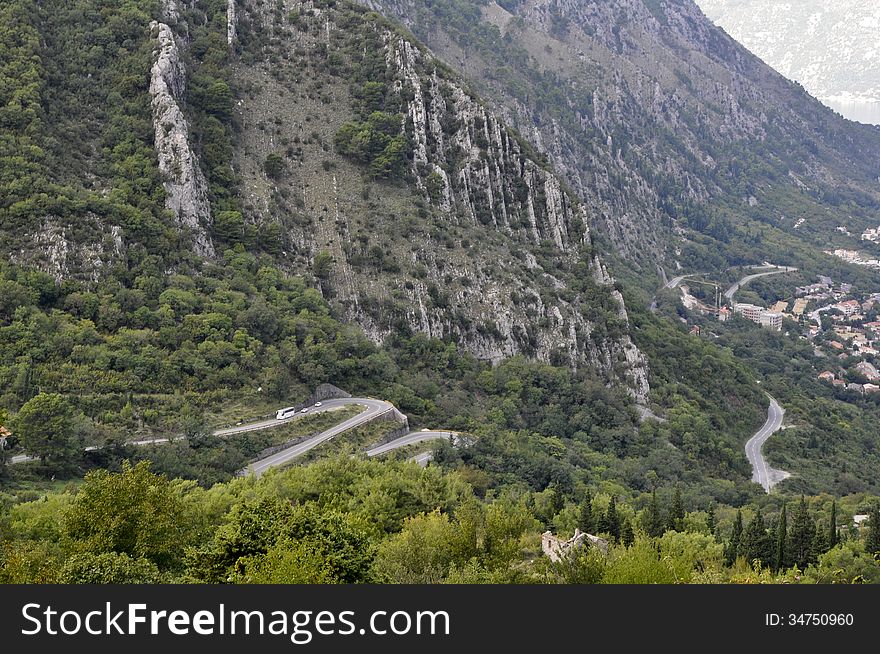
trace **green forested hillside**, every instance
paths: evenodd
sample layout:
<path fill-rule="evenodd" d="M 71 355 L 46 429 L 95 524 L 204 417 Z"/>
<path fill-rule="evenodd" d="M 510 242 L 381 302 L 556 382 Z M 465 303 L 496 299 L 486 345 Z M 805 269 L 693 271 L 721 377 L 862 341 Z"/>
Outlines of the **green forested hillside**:
<path fill-rule="evenodd" d="M 148 256 L 172 266 L 187 249 L 164 214 L 163 193 L 153 151 L 147 87 L 151 51 L 145 29 L 156 3 L 116 2 L 82 2 L 53 8 L 25 0 L 4 3 L 0 51 L 3 68 L 0 101 L 3 134 L 0 143 L 0 226 L 0 247 L 20 262 L 34 262 L 57 276 L 90 277 L 106 270 L 137 272 L 137 266 Z M 115 228 L 125 234 L 124 252 Z"/>
<path fill-rule="evenodd" d="M 687 375 L 656 367 L 657 410 L 669 409 L 669 423 L 638 422 L 625 392 L 607 387 L 589 374 L 513 358 L 494 368 L 462 352 L 454 345 L 416 335 L 397 338 L 382 350 L 332 317 L 317 291 L 244 252 L 229 252 L 224 265 L 208 265 L 200 276 L 140 276 L 130 290 L 111 280 L 88 289 L 59 289 L 43 274 L 5 267 L 2 289 L 18 306 L 0 325 L 2 404 L 14 414 L 39 394 L 61 393 L 78 417 L 74 440 L 87 446 L 153 435 L 186 434 L 193 414 L 207 427 L 215 413 L 230 402 L 269 408 L 307 396 L 315 385 L 328 381 L 354 392 L 379 396 L 395 403 L 417 425 L 444 426 L 480 434 L 474 453 L 462 453 L 498 480 L 518 479 L 537 491 L 555 482 L 570 490 L 577 479 L 614 482 L 618 488 L 646 489 L 685 476 L 698 496 L 738 501 L 752 494 L 741 443 L 762 419 L 763 399 L 747 372 L 729 356 L 691 340 L 655 320 L 642 327 L 644 346 L 658 360 L 692 357 L 695 364 Z M 221 474 L 230 474 L 243 463 L 240 455 L 213 464 Z M 88 464 L 69 454 L 68 467 Z M 709 382 L 724 386 L 723 392 L 707 392 Z"/>

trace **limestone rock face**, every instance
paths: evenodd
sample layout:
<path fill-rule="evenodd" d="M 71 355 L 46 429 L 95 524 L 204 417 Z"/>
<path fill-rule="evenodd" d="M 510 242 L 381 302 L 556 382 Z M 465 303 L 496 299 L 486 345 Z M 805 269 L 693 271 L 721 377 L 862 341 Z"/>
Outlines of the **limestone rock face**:
<path fill-rule="evenodd" d="M 401 21 L 449 65 L 466 76 L 495 112 L 550 158 L 556 170 L 588 207 L 596 231 L 601 231 L 621 259 L 646 282 L 660 266 L 670 269 L 690 246 L 694 231 L 718 238 L 719 232 L 693 216 L 723 204 L 740 205 L 729 221 L 749 221 L 752 195 L 764 214 L 793 231 L 793 222 L 775 199 L 777 193 L 807 191 L 816 197 L 844 186 L 865 195 L 863 220 L 852 220 L 857 229 L 877 226 L 872 218 L 878 200 L 877 171 L 880 164 L 880 132 L 874 126 L 849 124 L 763 62 L 768 62 L 843 113 L 871 123 L 880 123 L 880 86 L 876 85 L 880 49 L 875 48 L 879 11 L 873 0 L 803 0 L 798 3 L 757 0 L 382 0 L 358 0 L 366 6 Z M 761 150 L 764 171 L 746 164 L 742 173 L 728 175 L 732 162 L 748 160 L 744 153 Z M 852 91 L 822 83 L 833 69 L 843 66 L 848 74 L 837 75 Z M 831 219 L 813 222 L 828 240 L 839 223 Z M 698 5 L 749 48 L 750 52 L 706 18 Z M 738 186 L 748 177 L 749 190 Z M 462 14 L 470 24 L 461 26 Z"/>
<path fill-rule="evenodd" d="M 646 360 L 632 341 L 624 301 L 596 251 L 591 234 L 597 218 L 531 145 L 470 91 L 466 83 L 404 34 L 377 20 L 358 25 L 349 13 L 303 0 L 284 5 L 296 15 L 296 21 L 277 22 L 271 3 L 239 4 L 239 20 L 276 37 L 276 44 L 253 56 L 262 63 L 241 69 L 237 84 L 254 89 L 235 106 L 241 131 L 233 164 L 246 181 L 247 199 L 257 224 L 282 220 L 289 267 L 295 271 L 311 265 L 317 253 L 328 253 L 334 262 L 321 287 L 347 321 L 355 323 L 376 343 L 411 331 L 450 341 L 481 359 L 497 362 L 516 355 L 575 369 L 594 369 L 610 383 L 620 383 L 640 403 L 649 394 Z M 386 180 L 370 180 L 367 166 L 334 150 L 333 141 L 343 126 L 357 117 L 351 82 L 343 74 L 327 74 L 326 67 L 310 63 L 327 59 L 340 71 L 369 68 L 372 80 L 381 80 L 388 111 L 401 116 L 400 131 L 406 142 L 405 170 Z M 258 165 L 271 153 L 291 152 L 285 173 L 270 179 Z M 369 35 L 369 56 L 351 32 Z M 288 81 L 294 74 L 310 80 L 308 86 Z"/>
<path fill-rule="evenodd" d="M 522 244 L 523 251 L 547 245 L 572 258 L 590 241 L 590 215 L 554 173 L 535 161 L 504 123 L 455 80 L 441 79 L 430 57 L 399 35 L 390 35 L 386 42 L 386 59 L 400 89 L 412 89 L 405 128 L 413 147 L 412 174 L 421 188 L 425 188 L 425 170 L 440 171 L 443 187 L 439 197 L 428 198 L 455 222 L 464 222 L 503 234 Z M 468 313 L 493 323 L 496 332 L 489 336 L 464 333 L 444 315 L 426 311 L 423 293 L 414 298 L 411 326 L 440 337 L 454 331 L 477 355 L 494 360 L 526 352 L 519 330 L 531 322 L 529 314 L 543 316 L 548 328 L 534 330 L 532 355 L 546 362 L 562 351 L 572 368 L 587 363 L 606 371 L 616 370 L 639 401 L 645 402 L 649 389 L 646 360 L 627 334 L 597 339 L 593 334 L 595 325 L 583 316 L 580 297 L 569 301 L 557 296 L 550 300 L 546 293 L 528 293 L 533 286 L 512 266 L 507 270 L 516 276 L 514 284 L 527 298 L 525 308 L 511 302 L 511 290 L 468 269 L 456 270 L 458 275 L 472 278 L 473 293 L 456 294 L 457 306 L 466 306 Z M 610 292 L 617 318 L 624 324 L 629 324 L 623 298 L 597 255 L 590 262 L 594 282 Z M 558 292 L 564 290 L 565 283 L 549 276 L 545 279 Z M 448 125 L 458 126 L 450 135 Z"/>
<path fill-rule="evenodd" d="M 179 225 L 191 231 L 195 250 L 199 255 L 209 257 L 214 256 L 214 249 L 206 230 L 211 223 L 211 209 L 208 197 L 208 185 L 189 142 L 189 127 L 179 102 L 185 93 L 185 72 L 179 49 L 172 30 L 167 24 L 154 21 L 150 27 L 155 36 L 154 61 L 151 71 L 150 93 L 157 155 L 166 195 L 166 205 L 174 214 Z"/>
<path fill-rule="evenodd" d="M 49 275 L 59 284 L 64 280 L 73 278 L 83 280 L 97 281 L 108 266 L 123 255 L 124 247 L 121 227 L 103 224 L 96 215 L 89 213 L 81 218 L 81 225 L 88 224 L 101 234 L 96 240 L 83 240 L 76 237 L 74 226 L 54 215 L 47 215 L 41 218 L 39 229 L 31 233 L 25 234 L 25 241 L 31 243 L 33 247 L 11 253 L 10 257 L 13 262 L 27 266 L 32 266 Z"/>
<path fill-rule="evenodd" d="M 237 20 L 235 0 L 227 0 L 227 43 L 231 46 L 235 41 L 237 33 Z"/>

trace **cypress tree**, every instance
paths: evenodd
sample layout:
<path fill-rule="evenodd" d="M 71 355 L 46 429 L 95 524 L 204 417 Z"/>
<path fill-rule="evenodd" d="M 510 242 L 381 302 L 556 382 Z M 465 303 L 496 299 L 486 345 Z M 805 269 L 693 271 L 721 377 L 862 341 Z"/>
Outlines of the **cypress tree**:
<path fill-rule="evenodd" d="M 718 541 L 717 530 L 717 522 L 714 503 L 711 503 L 707 510 L 707 526 L 709 530 L 711 535 Z"/>
<path fill-rule="evenodd" d="M 594 525 L 592 507 L 592 495 L 588 490 L 585 498 L 581 504 L 578 521 L 578 526 L 582 532 L 589 533 L 593 532 Z"/>
<path fill-rule="evenodd" d="M 791 528 L 789 532 L 788 553 L 791 564 L 797 566 L 800 570 L 804 570 L 812 563 L 816 563 L 816 556 L 814 544 L 816 533 L 816 524 L 809 512 L 803 495 L 793 515 Z"/>
<path fill-rule="evenodd" d="M 830 550 L 829 541 L 829 529 L 825 528 L 819 528 L 817 525 L 816 534 L 813 543 L 813 550 L 816 555 L 822 554 Z"/>
<path fill-rule="evenodd" d="M 684 531 L 684 523 L 686 514 L 684 508 L 680 488 L 676 487 L 669 513 L 668 525 L 668 529 L 681 532 Z"/>
<path fill-rule="evenodd" d="M 647 510 L 643 516 L 643 526 L 646 533 L 651 537 L 659 537 L 663 535 L 664 531 L 664 526 L 660 509 L 657 500 L 655 489 L 652 493 L 652 498 Z"/>
<path fill-rule="evenodd" d="M 738 510 L 732 527 L 731 534 L 727 549 L 725 558 L 728 565 L 732 565 L 740 554 L 741 543 L 743 530 L 742 513 Z"/>
<path fill-rule="evenodd" d="M 594 507 L 593 511 L 596 534 L 609 534 L 611 530 L 608 520 L 608 511 L 602 511 L 600 507 Z"/>
<path fill-rule="evenodd" d="M 880 553 L 880 505 L 875 505 L 871 511 L 867 526 L 868 529 L 865 542 L 865 551 L 869 554 L 876 554 Z"/>
<path fill-rule="evenodd" d="M 629 518 L 625 519 L 621 528 L 621 540 L 624 545 L 628 547 L 634 543 L 634 533 L 633 528 L 631 522 Z"/>
<path fill-rule="evenodd" d="M 606 520 L 608 533 L 610 533 L 615 543 L 620 542 L 621 529 L 620 518 L 616 508 L 616 501 L 614 496 L 612 495 L 608 508 L 606 516 Z"/>
<path fill-rule="evenodd" d="M 828 549 L 834 548 L 839 542 L 839 537 L 837 527 L 837 517 L 836 498 L 832 503 L 828 539 Z"/>
<path fill-rule="evenodd" d="M 740 545 L 740 553 L 751 565 L 755 561 L 759 561 L 762 566 L 772 564 L 773 554 L 773 546 L 772 537 L 767 530 L 760 508 L 758 508 L 753 518 L 743 532 Z"/>
<path fill-rule="evenodd" d="M 787 538 L 787 524 L 786 505 L 783 504 L 780 514 L 777 526 L 776 541 L 776 546 L 774 562 L 774 569 L 777 571 L 784 569 L 786 566 L 786 560 L 785 545 Z"/>
<path fill-rule="evenodd" d="M 563 494 L 555 483 L 551 483 L 548 489 L 551 491 L 550 500 L 550 505 L 554 515 L 558 514 L 565 506 L 565 498 Z"/>

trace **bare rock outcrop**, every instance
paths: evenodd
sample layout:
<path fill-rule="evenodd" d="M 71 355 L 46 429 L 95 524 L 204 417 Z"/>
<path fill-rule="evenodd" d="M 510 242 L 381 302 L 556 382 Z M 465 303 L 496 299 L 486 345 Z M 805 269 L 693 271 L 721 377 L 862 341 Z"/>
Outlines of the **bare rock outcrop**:
<path fill-rule="evenodd" d="M 227 42 L 231 47 L 234 43 L 237 35 L 237 18 L 235 0 L 227 0 Z"/>
<path fill-rule="evenodd" d="M 208 194 L 208 186 L 195 154 L 190 146 L 188 124 L 179 103 L 185 92 L 185 72 L 178 45 L 170 27 L 166 24 L 153 21 L 150 26 L 155 37 L 154 60 L 151 72 L 150 92 L 155 136 L 155 146 L 166 195 L 166 205 L 174 214 L 179 225 L 191 231 L 194 242 L 194 250 L 198 255 L 207 257 L 214 256 L 214 249 L 206 230 L 211 223 L 211 210 Z"/>
<path fill-rule="evenodd" d="M 448 214 L 453 223 L 466 219 L 469 224 L 500 232 L 521 243 L 524 251 L 549 243 L 567 257 L 575 258 L 580 248 L 589 242 L 592 217 L 554 173 L 538 163 L 508 128 L 456 80 L 440 77 L 428 55 L 403 37 L 389 34 L 386 40 L 386 64 L 395 74 L 397 88 L 411 90 L 404 129 L 413 149 L 412 176 L 424 191 L 428 171 L 443 187 L 427 200 Z M 539 360 L 559 362 L 559 353 L 565 353 L 565 361 L 574 368 L 588 362 L 624 382 L 638 402 L 646 402 L 649 389 L 646 359 L 627 334 L 596 338 L 594 324 L 584 316 L 579 298 L 563 299 L 565 283 L 545 274 L 544 281 L 556 290 L 550 296 L 522 277 L 524 271 L 510 264 L 504 273 L 514 277 L 513 284 L 502 285 L 472 269 L 455 267 L 455 274 L 472 280 L 472 292 L 460 291 L 453 301 L 484 323 L 492 323 L 491 334 L 464 333 L 440 311 L 427 309 L 426 287 L 414 284 L 410 326 L 438 337 L 454 332 L 480 357 L 495 360 L 528 351 Z M 610 294 L 620 324 L 629 322 L 622 295 L 613 287 L 614 280 L 598 257 L 593 257 L 590 266 L 593 280 Z M 530 322 L 529 315 L 541 315 L 548 328 L 525 334 L 522 327 Z M 519 302 L 511 302 L 510 285 L 517 287 Z M 449 125 L 457 126 L 450 134 Z"/>
<path fill-rule="evenodd" d="M 26 234 L 26 240 L 33 244 L 32 248 L 11 253 L 10 257 L 13 262 L 21 265 L 33 267 L 49 275 L 59 284 L 67 279 L 98 281 L 108 266 L 123 256 L 124 248 L 122 229 L 118 226 L 102 223 L 98 216 L 90 212 L 79 218 L 82 224 L 90 224 L 101 236 L 92 240 L 84 240 L 77 238 L 71 224 L 53 215 L 45 215 L 40 221 L 39 228 L 33 232 Z"/>

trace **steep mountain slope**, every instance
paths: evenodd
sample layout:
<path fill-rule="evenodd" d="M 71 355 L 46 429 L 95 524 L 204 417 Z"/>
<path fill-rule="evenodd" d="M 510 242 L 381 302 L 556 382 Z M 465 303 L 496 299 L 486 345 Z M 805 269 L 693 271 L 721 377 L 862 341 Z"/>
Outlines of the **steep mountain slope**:
<path fill-rule="evenodd" d="M 294 268 L 312 265 L 325 293 L 377 342 L 402 331 L 418 331 L 440 338 L 451 337 L 480 357 L 495 360 L 518 353 L 563 365 L 590 365 L 626 382 L 642 400 L 648 389 L 643 359 L 629 339 L 624 303 L 592 246 L 589 213 L 524 142 L 476 100 L 459 80 L 411 40 L 357 6 L 340 3 L 289 2 L 280 15 L 276 4 L 254 2 L 239 6 L 237 33 L 243 59 L 232 67 L 232 84 L 244 90 L 235 108 L 236 130 L 233 165 L 244 183 L 244 214 L 255 223 L 280 225 L 285 260 Z"/>
<path fill-rule="evenodd" d="M 713 21 L 782 74 L 801 83 L 810 93 L 836 109 L 849 108 L 856 113 L 841 112 L 853 120 L 868 116 L 873 106 L 876 120 L 866 122 L 880 123 L 880 51 L 877 34 L 880 29 L 880 6 L 871 0 L 802 0 L 793 12 L 791 3 L 774 0 L 698 0 L 699 6 Z M 859 113 L 860 104 L 864 112 Z"/>
<path fill-rule="evenodd" d="M 511 123 L 546 152 L 596 216 L 602 218 L 603 230 L 642 278 L 653 273 L 654 264 L 682 263 L 685 267 L 710 266 L 778 254 L 780 241 L 793 253 L 804 240 L 812 248 L 832 241 L 842 213 L 855 230 L 877 223 L 880 200 L 876 182 L 880 173 L 880 130 L 846 122 L 756 58 L 709 21 L 692 0 L 621 0 L 613 2 L 561 0 L 507 0 L 497 3 L 486 0 L 366 0 L 366 4 L 400 18 L 439 55 L 469 76 Z M 756 230 L 766 232 L 762 243 L 751 243 Z M 797 217 L 807 218 L 798 231 L 793 227 Z"/>

